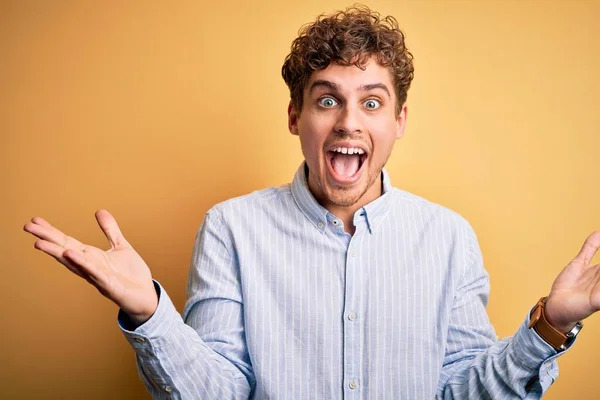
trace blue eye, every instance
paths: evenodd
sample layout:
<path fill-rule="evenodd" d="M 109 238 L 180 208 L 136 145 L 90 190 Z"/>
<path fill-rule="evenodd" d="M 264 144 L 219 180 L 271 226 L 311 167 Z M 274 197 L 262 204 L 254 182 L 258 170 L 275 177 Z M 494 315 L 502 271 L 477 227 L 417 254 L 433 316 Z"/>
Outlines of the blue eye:
<path fill-rule="evenodd" d="M 380 107 L 381 105 L 380 101 L 374 99 L 370 99 L 366 101 L 365 100 L 364 105 L 365 107 L 370 110 L 374 110 Z"/>
<path fill-rule="evenodd" d="M 333 107 L 338 104 L 336 100 L 331 97 L 326 97 L 319 99 L 319 104 L 324 107 L 326 108 L 330 108 Z"/>

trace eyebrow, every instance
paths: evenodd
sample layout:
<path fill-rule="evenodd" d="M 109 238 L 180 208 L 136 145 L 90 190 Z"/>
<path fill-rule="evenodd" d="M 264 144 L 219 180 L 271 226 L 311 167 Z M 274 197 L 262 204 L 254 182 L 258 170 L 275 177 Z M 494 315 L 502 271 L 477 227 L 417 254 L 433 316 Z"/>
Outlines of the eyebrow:
<path fill-rule="evenodd" d="M 319 80 L 314 81 L 311 85 L 309 91 L 309 95 L 316 88 L 321 86 L 339 92 L 339 87 L 336 83 L 326 80 Z M 376 89 L 381 89 L 387 94 L 390 99 L 391 97 L 390 92 L 386 85 L 382 83 L 376 83 L 372 84 L 365 84 L 360 86 L 359 89 L 361 91 L 370 91 Z"/>
<path fill-rule="evenodd" d="M 311 85 L 310 89 L 309 90 L 309 95 L 316 88 L 320 86 L 326 87 L 330 89 L 335 91 L 339 91 L 339 86 L 336 84 L 330 81 L 326 80 L 315 80 Z"/>
<path fill-rule="evenodd" d="M 370 91 L 376 89 L 381 89 L 387 94 L 390 99 L 392 97 L 391 96 L 390 92 L 385 84 L 381 83 L 373 83 L 375 84 L 371 84 L 361 85 L 359 88 L 360 90 L 365 91 Z"/>

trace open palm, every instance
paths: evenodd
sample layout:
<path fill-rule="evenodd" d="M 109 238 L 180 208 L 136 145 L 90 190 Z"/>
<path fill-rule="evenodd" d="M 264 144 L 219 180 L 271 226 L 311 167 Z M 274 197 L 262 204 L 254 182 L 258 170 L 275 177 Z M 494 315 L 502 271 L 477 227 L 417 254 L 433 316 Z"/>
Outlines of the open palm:
<path fill-rule="evenodd" d="M 111 300 L 127 313 L 132 320 L 139 324 L 147 320 L 155 311 L 157 304 L 157 296 L 153 284 L 150 270 L 144 261 L 125 239 L 112 215 L 103 209 L 96 212 L 97 221 L 112 247 L 107 251 L 88 245 L 84 244 L 60 231 L 38 216 L 24 226 L 24 230 L 39 238 L 35 243 L 35 248 L 53 257 L 74 273 L 87 281 L 98 289 L 103 295 Z"/>

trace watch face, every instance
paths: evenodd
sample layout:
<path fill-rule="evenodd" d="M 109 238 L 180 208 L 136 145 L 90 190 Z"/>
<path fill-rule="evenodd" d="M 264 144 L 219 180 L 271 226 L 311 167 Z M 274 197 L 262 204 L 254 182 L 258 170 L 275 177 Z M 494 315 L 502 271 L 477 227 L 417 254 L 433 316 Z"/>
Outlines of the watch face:
<path fill-rule="evenodd" d="M 583 326 L 583 324 L 580 320 L 569 332 L 565 334 L 566 337 L 564 343 L 556 350 L 559 351 L 563 351 L 567 349 L 567 347 L 571 345 L 580 331 Z"/>
<path fill-rule="evenodd" d="M 582 328 L 583 326 L 583 324 L 580 320 L 566 335 L 568 338 L 573 339 L 574 339 Z"/>

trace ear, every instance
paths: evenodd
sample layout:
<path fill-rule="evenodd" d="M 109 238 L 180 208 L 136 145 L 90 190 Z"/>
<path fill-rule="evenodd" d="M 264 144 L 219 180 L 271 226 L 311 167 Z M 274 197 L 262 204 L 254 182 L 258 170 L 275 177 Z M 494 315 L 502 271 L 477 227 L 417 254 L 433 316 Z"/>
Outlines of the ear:
<path fill-rule="evenodd" d="M 408 111 L 406 103 L 404 103 L 399 114 L 398 114 L 396 122 L 397 124 L 396 139 L 399 139 L 403 137 L 407 119 L 407 111 Z"/>
<path fill-rule="evenodd" d="M 292 101 L 290 101 L 288 107 L 288 128 L 290 132 L 294 135 L 298 135 L 298 114 L 293 106 Z"/>

